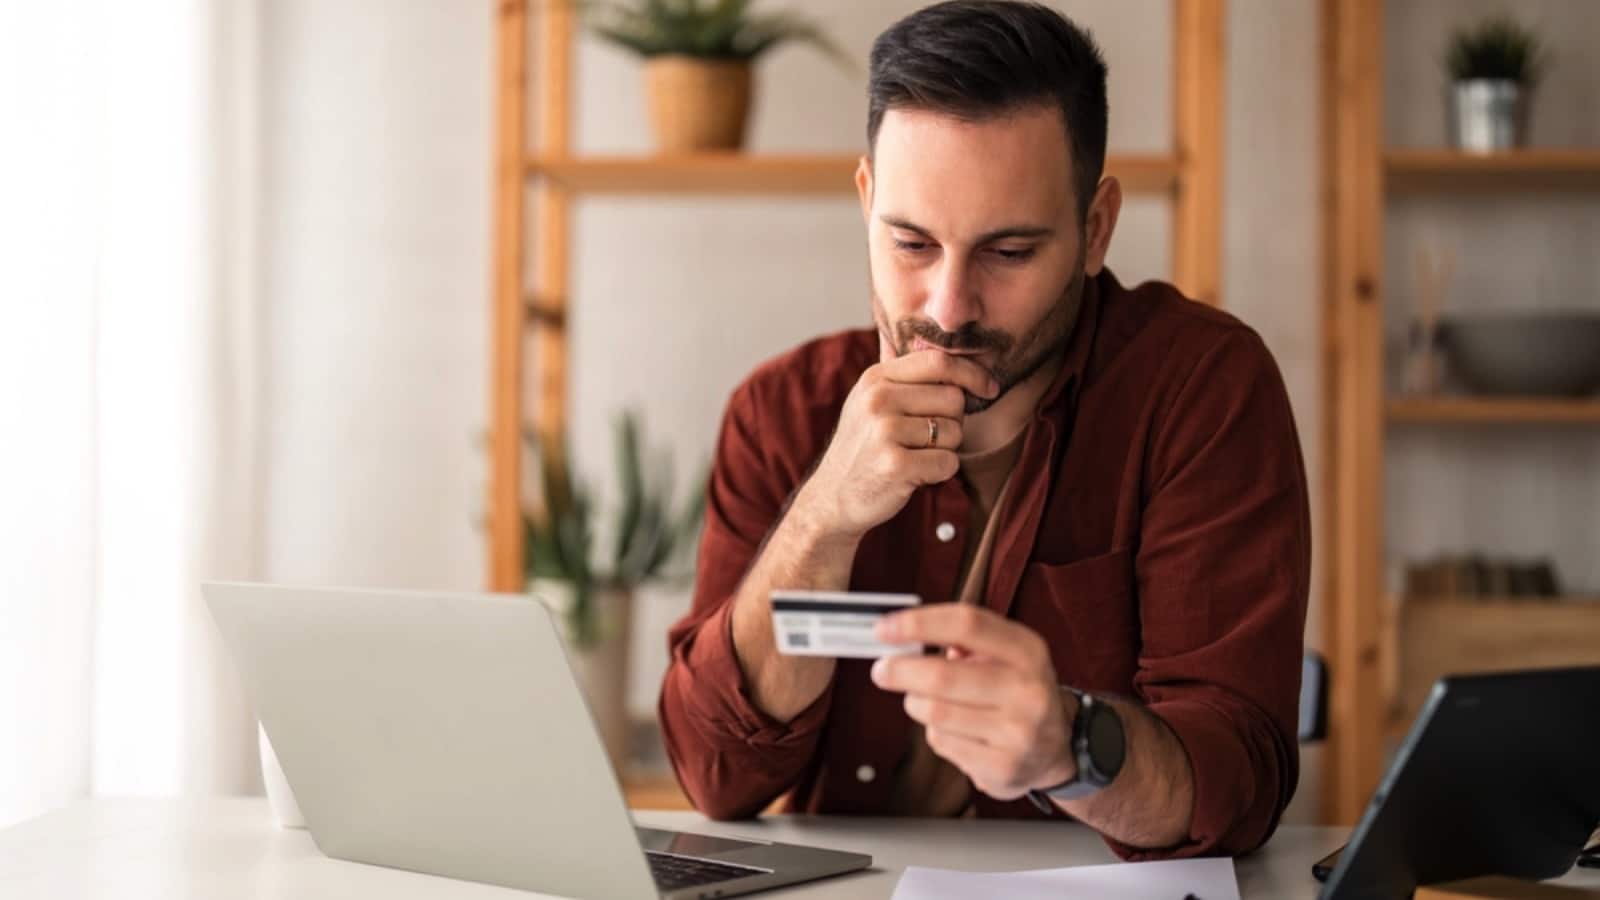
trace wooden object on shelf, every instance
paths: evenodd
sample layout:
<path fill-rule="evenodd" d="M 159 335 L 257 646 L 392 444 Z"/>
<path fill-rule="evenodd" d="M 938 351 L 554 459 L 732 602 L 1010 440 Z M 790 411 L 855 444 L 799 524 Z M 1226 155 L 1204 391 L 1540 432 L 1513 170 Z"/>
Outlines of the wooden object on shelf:
<path fill-rule="evenodd" d="M 1524 598 L 1483 598 L 1459 599 L 1405 598 L 1399 605 L 1399 637 L 1397 653 L 1399 692 L 1394 710 L 1394 730 L 1404 731 L 1421 709 L 1435 680 L 1444 675 L 1582 665 L 1600 665 L 1600 598 L 1564 598 L 1555 601 Z"/>
<path fill-rule="evenodd" d="M 1587 189 L 1600 188 L 1600 148 L 1532 148 L 1486 155 L 1469 154 L 1447 149 L 1393 149 L 1382 154 L 1387 189 L 1395 193 L 1477 191 Z"/>
<path fill-rule="evenodd" d="M 1600 900 L 1600 889 L 1583 888 L 1540 883 L 1498 876 L 1487 876 L 1436 885 L 1420 887 L 1414 892 L 1414 900 Z"/>
<path fill-rule="evenodd" d="M 1529 398 L 1446 395 L 1441 396 L 1388 399 L 1385 404 L 1385 414 L 1390 421 L 1399 424 L 1508 425 L 1567 425 L 1600 424 L 1600 398 Z"/>
<path fill-rule="evenodd" d="M 1454 271 L 1455 255 L 1453 249 L 1446 247 L 1436 254 L 1424 245 L 1418 245 L 1416 266 L 1416 290 L 1417 312 L 1410 330 L 1406 369 L 1403 380 L 1406 394 L 1429 396 L 1439 393 L 1441 382 L 1438 355 L 1437 329 L 1440 309 Z"/>

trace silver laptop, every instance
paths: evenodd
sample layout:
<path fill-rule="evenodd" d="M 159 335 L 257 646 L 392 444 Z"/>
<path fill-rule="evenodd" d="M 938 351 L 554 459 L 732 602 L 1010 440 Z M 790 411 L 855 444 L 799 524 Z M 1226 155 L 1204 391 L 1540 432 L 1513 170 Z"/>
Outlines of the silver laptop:
<path fill-rule="evenodd" d="M 207 583 L 202 589 L 318 847 L 328 856 L 578 898 L 698 898 L 739 894 L 865 868 L 872 860 L 867 855 L 634 827 L 548 611 L 527 596 L 372 591 Z"/>

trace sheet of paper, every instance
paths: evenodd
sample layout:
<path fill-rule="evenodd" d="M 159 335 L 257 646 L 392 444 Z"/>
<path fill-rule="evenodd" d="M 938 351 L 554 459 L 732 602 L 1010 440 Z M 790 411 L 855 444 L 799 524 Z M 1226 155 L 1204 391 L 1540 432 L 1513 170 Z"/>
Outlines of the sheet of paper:
<path fill-rule="evenodd" d="M 891 900 L 991 900 L 1001 897 L 1011 900 L 1065 900 L 1082 897 L 1097 900 L 1184 900 L 1189 894 L 1202 900 L 1240 900 L 1233 860 L 1224 857 L 1182 860 L 1146 862 L 1008 872 L 969 872 L 917 867 L 908 867 L 898 884 Z"/>

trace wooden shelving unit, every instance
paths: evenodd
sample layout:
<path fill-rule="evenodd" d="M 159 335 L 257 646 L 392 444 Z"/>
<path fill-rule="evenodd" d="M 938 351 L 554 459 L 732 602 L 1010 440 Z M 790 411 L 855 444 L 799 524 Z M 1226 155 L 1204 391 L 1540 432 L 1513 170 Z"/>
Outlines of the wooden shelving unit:
<path fill-rule="evenodd" d="M 1535 610 L 1571 627 L 1571 616 L 1584 616 L 1592 629 L 1594 610 L 1577 605 L 1515 606 L 1476 602 L 1389 610 L 1383 577 L 1385 444 L 1389 427 L 1511 427 L 1600 425 L 1600 397 L 1580 400 L 1470 397 L 1388 398 L 1384 388 L 1384 221 L 1388 197 L 1422 192 L 1457 193 L 1600 189 L 1600 149 L 1536 149 L 1480 157 L 1445 149 L 1385 150 L 1383 123 L 1384 0 L 1323 0 L 1324 233 L 1327 247 L 1324 270 L 1325 475 L 1320 533 L 1326 637 L 1331 679 L 1329 765 L 1324 774 L 1324 813 L 1329 822 L 1353 825 L 1381 778 L 1385 741 L 1395 730 L 1388 714 L 1417 681 L 1442 664 L 1482 668 L 1527 659 L 1505 651 L 1521 632 L 1511 621 Z M 1423 642 L 1402 641 L 1407 618 L 1450 623 Z M 1443 658 L 1424 644 L 1472 647 L 1471 653 Z M 1600 662 L 1600 645 L 1589 660 Z"/>
<path fill-rule="evenodd" d="M 772 198 L 852 194 L 858 154 L 752 155 L 732 154 L 644 157 L 579 155 L 571 148 L 572 64 L 577 17 L 572 0 L 497 0 L 491 368 L 488 586 L 495 591 L 521 591 L 524 585 L 521 515 L 521 433 L 531 414 L 541 441 L 559 447 L 567 425 L 567 311 L 570 300 L 570 202 L 579 195 L 758 195 Z M 1215 305 L 1221 296 L 1221 205 L 1225 0 L 1173 0 L 1174 147 L 1169 155 L 1111 155 L 1106 166 L 1128 193 L 1165 196 L 1173 208 L 1171 280 L 1189 295 Z M 524 397 L 524 344 L 531 331 L 536 390 L 532 405 Z M 641 801 L 665 802 L 659 781 L 646 779 L 636 787 Z M 531 266 L 526 256 L 529 200 L 535 249 Z M 529 142 L 529 105 L 539 113 Z M 538 77 L 529 79 L 530 60 Z"/>

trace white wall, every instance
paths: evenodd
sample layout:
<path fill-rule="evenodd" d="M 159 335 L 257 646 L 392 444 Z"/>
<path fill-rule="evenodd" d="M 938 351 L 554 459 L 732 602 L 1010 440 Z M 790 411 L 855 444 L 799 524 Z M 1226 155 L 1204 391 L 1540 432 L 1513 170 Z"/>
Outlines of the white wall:
<path fill-rule="evenodd" d="M 1444 552 L 1553 557 L 1569 590 L 1600 594 L 1600 555 L 1595 552 L 1600 513 L 1600 435 L 1590 428 L 1462 429 L 1425 427 L 1390 429 L 1387 462 L 1387 556 L 1390 587 L 1398 590 L 1404 562 Z M 1600 302 L 1600 206 L 1593 193 L 1550 193 L 1535 195 L 1492 194 L 1395 196 L 1388 203 L 1385 239 L 1385 297 L 1393 375 L 1407 319 L 1415 310 L 1418 247 L 1454 251 L 1456 269 L 1441 311 L 1598 309 Z M 1437 61 L 1453 28 L 1508 9 L 1498 0 L 1410 0 L 1391 4 L 1386 24 L 1386 133 L 1391 146 L 1443 146 L 1446 142 L 1442 76 Z M 1600 34 L 1591 0 L 1526 0 L 1513 6 L 1517 19 L 1535 28 L 1549 44 L 1552 64 L 1532 106 L 1531 142 L 1543 146 L 1592 146 L 1600 142 L 1600 57 L 1594 53 Z"/>
<path fill-rule="evenodd" d="M 486 410 L 491 54 L 491 3 L 278 0 L 263 4 L 262 251 L 265 347 L 266 503 L 263 556 L 265 577 L 282 581 L 479 589 L 484 575 L 482 542 L 471 521 L 481 511 L 485 461 L 476 444 Z"/>
<path fill-rule="evenodd" d="M 93 118 L 69 113 L 94 99 L 92 44 L 84 39 L 89 7 L 76 17 L 17 3 L 0 7 L 0 127 L 6 163 L 0 169 L 0 300 L 0 458 L 0 724 L 0 823 L 0 828 L 58 805 L 87 791 L 89 780 L 91 614 L 95 583 L 94 479 L 95 321 L 94 271 L 80 259 L 84 224 L 92 221 L 94 184 L 82 175 L 96 167 Z"/>

